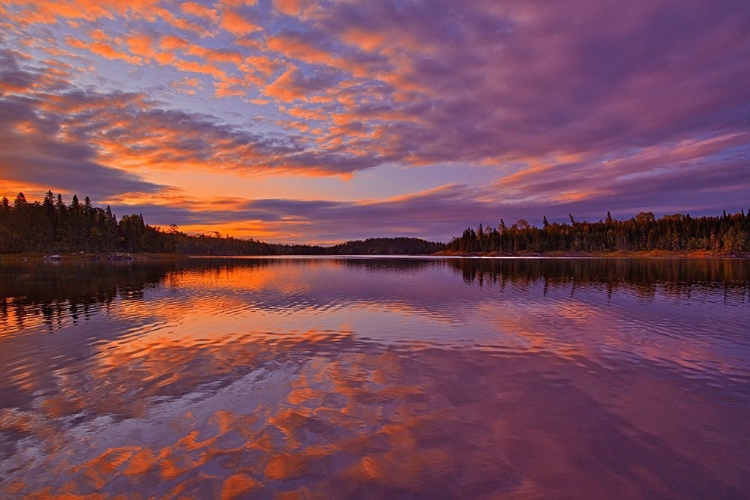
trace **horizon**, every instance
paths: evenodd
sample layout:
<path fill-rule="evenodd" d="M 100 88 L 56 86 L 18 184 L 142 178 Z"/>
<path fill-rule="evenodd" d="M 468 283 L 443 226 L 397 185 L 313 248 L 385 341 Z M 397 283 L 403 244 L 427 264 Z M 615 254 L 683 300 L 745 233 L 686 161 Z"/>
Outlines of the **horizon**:
<path fill-rule="evenodd" d="M 48 190 L 62 194 L 68 204 L 75 193 L 122 216 L 139 211 L 150 226 L 176 225 L 189 234 L 213 233 L 273 243 L 328 245 L 371 237 L 413 237 L 445 243 L 468 227 L 524 219 L 538 228 L 544 216 L 551 222 L 603 220 L 608 212 L 621 221 L 643 212 L 711 216 L 748 210 L 750 186 L 750 89 L 750 15 L 746 2 L 698 0 L 676 6 L 670 0 L 596 3 L 579 0 L 488 3 L 451 0 L 430 1 L 314 2 L 303 0 L 222 0 L 209 2 L 56 0 L 32 5 L 11 0 L 0 7 L 0 197 L 41 200 Z"/>
<path fill-rule="evenodd" d="M 351 238 L 330 242 L 300 241 L 296 242 L 278 241 L 271 241 L 250 237 L 239 237 L 228 234 L 223 235 L 215 231 L 184 231 L 174 223 L 166 226 L 151 224 L 144 218 L 145 224 L 159 231 L 168 232 L 172 225 L 179 231 L 190 236 L 227 237 L 273 245 L 290 246 L 294 245 L 326 248 L 338 245 L 363 241 L 382 239 L 394 239 L 401 238 L 422 240 L 432 244 L 448 245 L 455 239 L 461 239 L 460 232 L 444 240 L 429 240 L 411 235 L 371 235 L 355 238 Z M 632 217 L 623 218 L 613 217 L 608 210 L 607 216 L 597 220 L 579 219 L 569 213 L 567 218 L 558 220 L 546 221 L 550 225 L 570 226 L 569 222 L 579 224 L 603 224 L 608 218 L 617 223 L 623 223 L 635 220 L 642 214 L 650 214 L 657 221 L 666 217 L 680 216 L 690 218 L 712 218 L 731 217 L 735 215 L 741 215 L 745 218 L 745 210 L 743 208 L 738 212 L 723 210 L 721 214 L 695 215 L 688 213 L 675 213 L 658 215 L 650 211 L 639 212 Z M 522 219 L 506 222 L 508 228 L 516 226 L 544 229 L 544 215 L 540 224 Z M 478 229 L 480 225 L 487 231 L 496 229 L 500 230 L 504 219 L 500 218 L 501 224 L 485 224 L 480 222 L 473 226 L 469 224 L 460 231 Z M 31 200 L 22 193 L 18 193 L 17 197 L 23 195 L 27 203 L 31 204 L 42 205 L 42 200 Z M 2 195 L 0 200 L 5 201 L 13 208 L 14 202 L 6 196 Z M 122 213 L 119 217 L 137 215 L 143 217 L 142 213 Z M 73 205 L 72 197 L 70 203 L 65 203 L 65 199 L 60 195 L 65 206 L 69 207 Z M 92 202 L 91 206 L 105 211 L 105 207 L 98 206 Z M 113 217 L 117 220 L 118 214 L 112 210 Z M 59 195 L 49 190 L 55 199 Z M 83 205 L 78 196 L 74 193 L 74 197 Z M 90 201 L 90 197 L 83 195 L 83 199 Z M 107 204 L 106 209 L 112 209 Z M 750 214 L 750 207 L 746 213 Z"/>

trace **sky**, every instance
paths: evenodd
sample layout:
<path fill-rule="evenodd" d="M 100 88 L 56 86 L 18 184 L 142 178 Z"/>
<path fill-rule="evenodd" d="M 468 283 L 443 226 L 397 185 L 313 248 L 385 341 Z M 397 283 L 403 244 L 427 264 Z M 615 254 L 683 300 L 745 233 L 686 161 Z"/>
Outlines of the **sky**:
<path fill-rule="evenodd" d="M 42 2 L 0 0 L 0 196 L 41 200 L 45 191 L 90 198 L 96 206 L 110 205 L 117 216 L 140 212 L 150 225 L 275 242 L 331 243 L 368 237 L 411 236 L 446 242 L 469 226 L 527 222 L 580 220 L 627 219 L 642 211 L 710 215 L 750 208 L 750 6 L 746 0 L 494 0 L 341 0 L 316 2 L 305 0 L 49 0 Z"/>

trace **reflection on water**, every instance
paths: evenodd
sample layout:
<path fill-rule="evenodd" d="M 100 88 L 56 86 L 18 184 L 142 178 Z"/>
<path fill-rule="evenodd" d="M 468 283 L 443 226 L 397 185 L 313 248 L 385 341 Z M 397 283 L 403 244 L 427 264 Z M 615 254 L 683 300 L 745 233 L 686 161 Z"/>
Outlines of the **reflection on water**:
<path fill-rule="evenodd" d="M 741 498 L 750 494 L 750 263 L 741 260 L 679 261 L 416 259 L 204 259 L 164 265 L 59 265 L 0 267 L 0 498 L 87 495 L 171 498 L 191 497 L 262 498 L 612 498 Z"/>

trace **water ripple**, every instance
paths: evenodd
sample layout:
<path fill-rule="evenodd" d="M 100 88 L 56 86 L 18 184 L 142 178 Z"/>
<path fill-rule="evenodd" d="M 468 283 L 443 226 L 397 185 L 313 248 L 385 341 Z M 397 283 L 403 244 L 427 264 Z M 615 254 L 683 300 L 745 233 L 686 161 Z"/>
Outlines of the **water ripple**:
<path fill-rule="evenodd" d="M 750 491 L 750 359 L 748 273 L 743 263 L 679 265 L 632 263 L 506 261 L 290 260 L 192 261 L 183 268 L 74 269 L 92 289 L 67 289 L 56 280 L 70 279 L 63 267 L 38 273 L 34 287 L 47 280 L 58 297 L 29 285 L 30 273 L 10 273 L 0 310 L 0 492 L 0 497 L 46 497 L 60 495 L 228 496 L 271 498 L 288 495 L 334 498 L 433 497 L 604 498 L 616 487 L 623 497 L 737 498 Z"/>

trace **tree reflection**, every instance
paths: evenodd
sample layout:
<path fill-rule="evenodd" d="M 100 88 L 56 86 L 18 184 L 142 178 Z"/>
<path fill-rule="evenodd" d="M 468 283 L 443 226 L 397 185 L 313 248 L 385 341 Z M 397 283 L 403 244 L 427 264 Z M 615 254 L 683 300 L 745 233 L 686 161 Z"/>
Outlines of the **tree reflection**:
<path fill-rule="evenodd" d="M 137 300 L 142 298 L 146 287 L 163 282 L 166 276 L 179 268 L 179 264 L 171 263 L 147 264 L 77 263 L 73 264 L 39 264 L 15 266 L 0 266 L 0 325 L 10 328 L 21 329 L 42 322 L 52 329 L 65 318 L 69 318 L 75 323 L 89 318 L 93 311 L 109 306 L 114 299 Z"/>
<path fill-rule="evenodd" d="M 545 293 L 552 287 L 567 286 L 574 290 L 578 287 L 601 288 L 611 295 L 619 289 L 633 291 L 642 296 L 653 297 L 659 291 L 669 295 L 684 296 L 696 291 L 723 289 L 736 297 L 745 297 L 750 287 L 750 261 L 746 259 L 579 259 L 457 259 L 448 261 L 450 266 L 467 284 L 482 286 L 489 285 L 503 288 L 509 283 L 516 285 L 530 285 L 543 281 Z"/>
<path fill-rule="evenodd" d="M 0 328 L 4 331 L 19 330 L 44 323 L 52 331 L 68 318 L 74 323 L 88 319 L 97 311 L 108 308 L 115 299 L 127 301 L 143 299 L 150 287 L 169 286 L 174 280 L 187 275 L 218 279 L 235 271 L 271 270 L 279 273 L 278 279 L 283 279 L 284 273 L 303 268 L 343 269 L 368 273 L 412 274 L 447 268 L 469 285 L 505 287 L 509 285 L 524 288 L 541 283 L 544 295 L 551 290 L 566 286 L 573 295 L 580 286 L 605 293 L 610 297 L 619 291 L 625 291 L 652 298 L 660 294 L 676 297 L 689 297 L 695 293 L 723 291 L 725 301 L 746 302 L 750 291 L 750 261 L 746 259 L 710 259 L 700 260 L 678 259 L 458 259 L 329 258 L 262 259 L 196 259 L 179 262 L 143 263 L 91 263 L 8 265 L 0 266 Z"/>

